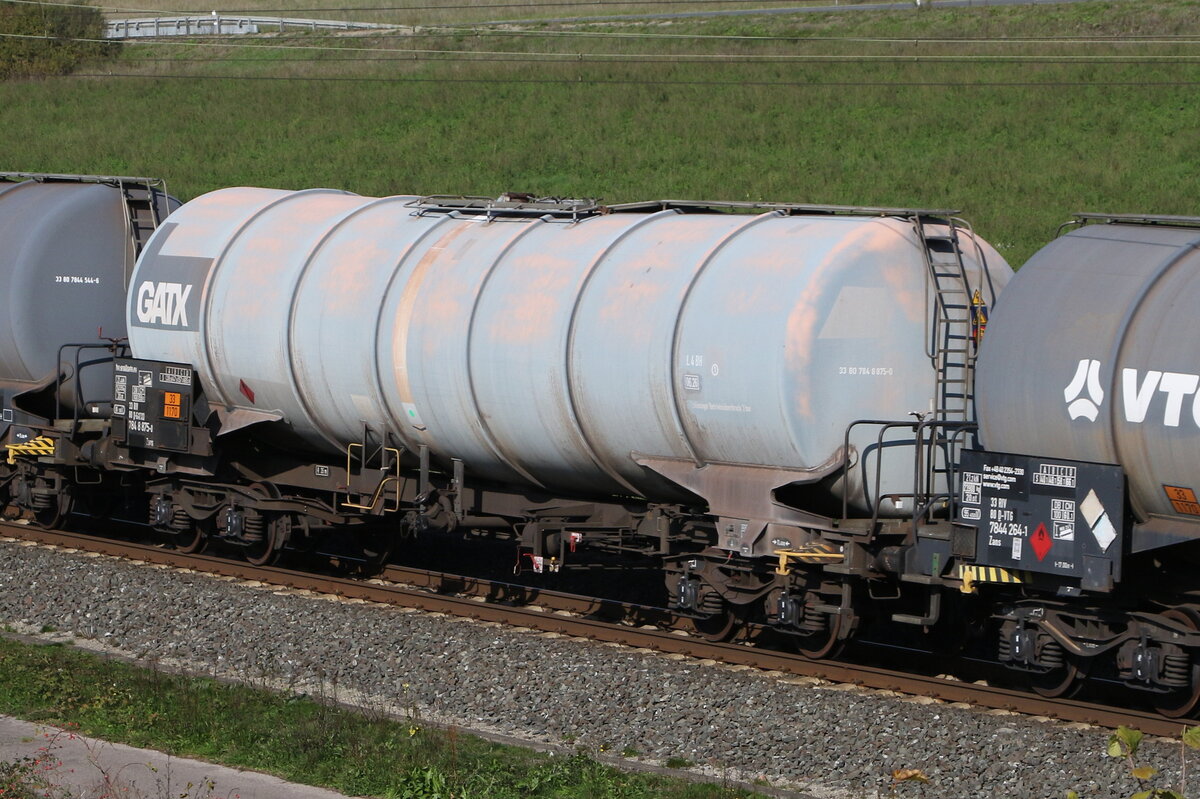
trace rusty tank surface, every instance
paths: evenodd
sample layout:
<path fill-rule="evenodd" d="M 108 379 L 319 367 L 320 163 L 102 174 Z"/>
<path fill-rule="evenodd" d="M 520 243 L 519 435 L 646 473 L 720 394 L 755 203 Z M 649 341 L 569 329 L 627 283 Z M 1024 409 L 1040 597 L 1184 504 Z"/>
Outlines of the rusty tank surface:
<path fill-rule="evenodd" d="M 316 451 L 340 452 L 368 438 L 463 465 L 470 475 L 535 490 L 670 500 L 699 496 L 720 507 L 722 486 L 740 485 L 770 505 L 771 490 L 807 487 L 858 510 L 886 515 L 911 512 L 912 448 L 890 445 L 912 439 L 913 431 L 855 428 L 845 448 L 848 425 L 857 420 L 915 418 L 940 411 L 946 391 L 931 363 L 930 324 L 937 305 L 927 251 L 946 229 L 914 223 L 921 212 L 780 205 L 743 209 L 716 204 L 654 203 L 605 207 L 583 202 L 536 203 L 404 196 L 374 199 L 337 192 L 235 188 L 213 192 L 186 204 L 152 237 L 131 281 L 127 313 L 131 345 L 138 358 L 194 364 L 209 401 L 222 416 L 223 432 L 273 419 L 294 440 Z M 990 304 L 1012 274 L 1002 257 L 967 229 L 956 230 L 965 273 Z"/>

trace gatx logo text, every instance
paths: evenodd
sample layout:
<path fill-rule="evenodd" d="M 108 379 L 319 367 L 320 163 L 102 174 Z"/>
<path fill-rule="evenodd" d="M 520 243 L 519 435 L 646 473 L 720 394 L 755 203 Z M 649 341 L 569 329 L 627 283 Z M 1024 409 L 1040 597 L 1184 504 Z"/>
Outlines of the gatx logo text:
<path fill-rule="evenodd" d="M 1168 427 L 1178 427 L 1186 408 L 1193 421 L 1200 427 L 1200 375 L 1194 374 L 1152 370 L 1141 372 L 1136 369 L 1126 368 L 1121 370 L 1120 392 L 1126 421 L 1139 424 L 1145 421 L 1160 394 L 1166 399 L 1162 403 L 1162 423 Z M 1062 393 L 1071 419 L 1085 418 L 1094 422 L 1106 396 L 1100 381 L 1101 362 L 1093 359 L 1081 359 L 1071 380 Z M 1153 418 L 1158 419 L 1157 410 Z"/>
<path fill-rule="evenodd" d="M 193 289 L 191 284 L 145 281 L 138 287 L 136 311 L 138 320 L 145 324 L 157 324 L 186 327 L 188 323 L 186 303 Z"/>

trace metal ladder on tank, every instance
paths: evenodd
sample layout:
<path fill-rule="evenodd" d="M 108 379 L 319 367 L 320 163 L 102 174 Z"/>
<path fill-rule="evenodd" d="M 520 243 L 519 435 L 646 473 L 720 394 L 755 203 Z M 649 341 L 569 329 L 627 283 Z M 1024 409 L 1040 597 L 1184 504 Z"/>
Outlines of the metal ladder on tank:
<path fill-rule="evenodd" d="M 125 219 L 132 246 L 133 259 L 135 262 L 150 237 L 162 221 L 156 197 L 161 197 L 163 202 L 167 202 L 165 184 L 158 190 L 150 182 L 132 182 L 117 178 L 115 183 L 124 198 Z M 125 283 L 127 287 L 132 276 L 133 264 L 129 263 L 126 267 Z"/>
<path fill-rule="evenodd" d="M 976 338 L 974 334 L 974 303 L 978 287 L 972 287 L 961 248 L 960 230 L 970 232 L 965 223 L 952 217 L 914 215 L 912 220 L 929 276 L 927 284 L 932 304 L 932 316 L 926 350 L 935 373 L 934 408 L 920 420 L 916 434 L 916 462 L 914 490 L 918 512 L 914 514 L 914 525 L 927 515 L 954 486 L 956 457 L 973 425 L 974 375 Z"/>

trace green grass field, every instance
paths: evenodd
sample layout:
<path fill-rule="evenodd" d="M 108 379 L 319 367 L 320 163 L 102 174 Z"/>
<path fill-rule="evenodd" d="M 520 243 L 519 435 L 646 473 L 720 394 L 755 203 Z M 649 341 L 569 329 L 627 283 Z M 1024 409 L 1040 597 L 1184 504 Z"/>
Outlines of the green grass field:
<path fill-rule="evenodd" d="M 1116 0 L 1051 6 L 745 17 L 595 25 L 436 29 L 386 36 L 295 35 L 126 46 L 121 59 L 82 69 L 84 76 L 0 83 L 5 169 L 163 176 L 182 198 L 227 185 L 334 186 L 362 193 L 498 193 L 509 190 L 625 201 L 662 198 L 764 200 L 960 209 L 1014 264 L 1022 263 L 1076 210 L 1200 215 L 1200 3 L 1195 0 Z"/>
<path fill-rule="evenodd" d="M 426 724 L 414 706 L 395 719 L 376 712 L 356 713 L 303 695 L 287 695 L 242 685 L 237 686 L 134 667 L 62 646 L 29 645 L 0 637 L 0 712 L 56 726 L 68 726 L 86 735 L 238 767 L 265 771 L 300 783 L 326 786 L 352 796 L 404 797 L 408 799 L 558 799 L 565 797 L 605 797 L 627 799 L 750 799 L 761 794 L 714 783 L 698 783 L 671 776 L 622 772 L 584 752 L 556 756 L 490 742 L 467 734 Z M 20 761 L 0 762 L 0 798 L 27 799 L 67 796 L 54 788 L 63 782 L 49 765 Z M 119 781 L 111 795 L 125 795 Z M 615 741 L 609 756 L 622 752 Z M 191 796 L 209 796 L 198 788 Z M 43 760 L 53 763 L 53 750 Z"/>

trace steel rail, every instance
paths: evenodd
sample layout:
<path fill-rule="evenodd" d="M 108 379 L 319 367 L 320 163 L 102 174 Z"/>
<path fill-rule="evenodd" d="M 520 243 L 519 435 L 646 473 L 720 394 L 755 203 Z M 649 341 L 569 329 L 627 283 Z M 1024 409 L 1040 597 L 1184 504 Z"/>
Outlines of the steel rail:
<path fill-rule="evenodd" d="M 716 643 L 661 628 L 608 621 L 595 616 L 629 612 L 630 607 L 619 602 L 531 588 L 529 597 L 517 597 L 513 587 L 480 579 L 400 567 L 388 567 L 383 575 L 408 585 L 322 575 L 275 567 L 254 567 L 247 563 L 208 555 L 191 555 L 147 545 L 0 522 L 0 535 L 33 542 L 291 588 L 491 622 L 758 669 L 975 706 L 1112 728 L 1122 725 L 1136 728 L 1150 735 L 1177 737 L 1187 722 L 1168 719 L 1150 712 L 1115 708 L 1086 701 L 1044 698 L 1024 691 L 934 676 L 906 673 L 878 667 L 830 661 L 815 661 L 796 655 L 734 643 Z M 538 604 L 522 606 L 505 604 L 519 599 Z M 447 590 L 462 591 L 467 596 L 434 592 Z"/>

